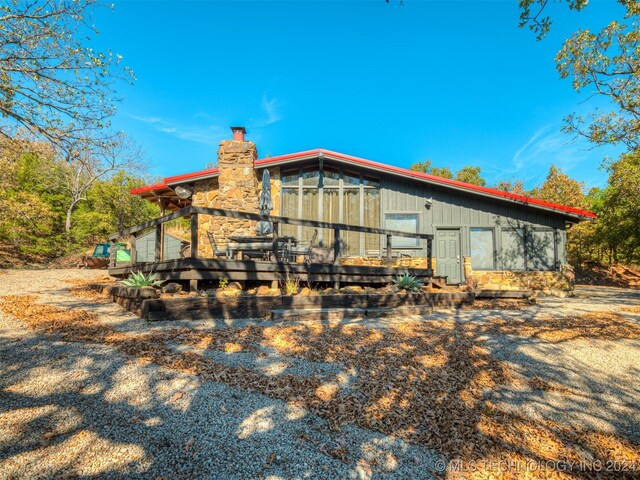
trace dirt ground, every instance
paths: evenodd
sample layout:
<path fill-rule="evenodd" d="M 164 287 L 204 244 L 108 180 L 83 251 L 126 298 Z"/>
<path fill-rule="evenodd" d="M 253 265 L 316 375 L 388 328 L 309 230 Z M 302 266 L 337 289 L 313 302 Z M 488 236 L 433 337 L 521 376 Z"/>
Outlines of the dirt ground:
<path fill-rule="evenodd" d="M 638 478 L 640 464 L 640 291 L 601 287 L 579 287 L 574 298 L 544 298 L 539 304 L 508 310 L 445 310 L 428 316 L 372 321 L 274 323 L 237 318 L 230 324 L 199 320 L 148 324 L 81 285 L 104 276 L 103 272 L 76 270 L 42 271 L 4 271 L 0 277 L 0 478 L 123 478 L 393 478 L 559 478 Z"/>

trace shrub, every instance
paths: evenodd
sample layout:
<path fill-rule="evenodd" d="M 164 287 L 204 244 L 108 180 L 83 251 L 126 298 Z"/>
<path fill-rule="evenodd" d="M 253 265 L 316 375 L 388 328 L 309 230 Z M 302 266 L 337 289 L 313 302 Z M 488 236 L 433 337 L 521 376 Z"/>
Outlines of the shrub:
<path fill-rule="evenodd" d="M 221 289 L 225 289 L 229 284 L 229 279 L 223 276 L 219 278 L 219 288 Z"/>
<path fill-rule="evenodd" d="M 293 277 L 287 276 L 284 280 L 283 284 L 283 288 L 286 295 L 293 295 L 298 293 L 299 289 L 299 280 L 297 277 Z"/>
<path fill-rule="evenodd" d="M 396 287 L 402 290 L 406 290 L 408 291 L 415 292 L 419 291 L 423 284 L 420 280 L 416 279 L 416 277 L 408 274 L 401 275 L 403 276 L 398 275 L 393 281 Z"/>
<path fill-rule="evenodd" d="M 136 288 L 147 287 L 145 286 L 157 287 L 163 284 L 165 280 L 157 280 L 157 273 L 150 273 L 147 275 L 141 272 L 133 272 L 131 277 L 127 279 L 122 281 L 123 285 Z"/>

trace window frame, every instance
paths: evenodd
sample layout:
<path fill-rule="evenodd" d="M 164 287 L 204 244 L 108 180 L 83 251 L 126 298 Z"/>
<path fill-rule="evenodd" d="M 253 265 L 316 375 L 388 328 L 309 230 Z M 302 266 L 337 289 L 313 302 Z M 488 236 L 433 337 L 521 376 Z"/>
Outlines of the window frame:
<path fill-rule="evenodd" d="M 383 228 L 388 229 L 387 222 L 387 217 L 390 215 L 401 215 L 414 216 L 416 219 L 416 229 L 415 233 L 417 234 L 421 232 L 421 212 L 415 211 L 383 211 L 384 224 Z M 391 242 L 393 250 L 421 250 L 422 248 L 420 238 L 416 237 L 415 240 L 415 245 L 407 246 L 398 246 L 394 240 L 395 239 L 409 239 L 409 237 L 396 237 L 392 236 Z M 396 230 L 395 228 L 390 230 Z"/>
<path fill-rule="evenodd" d="M 492 268 L 478 268 L 477 270 L 483 271 L 484 270 L 490 271 L 494 271 L 498 270 L 498 251 L 496 233 L 496 228 L 492 227 L 478 226 L 472 226 L 468 228 L 469 232 L 469 255 L 471 259 L 473 271 L 477 269 L 473 265 L 473 260 L 472 249 L 473 251 L 472 233 L 474 230 L 478 231 L 490 231 L 492 240 Z"/>
<path fill-rule="evenodd" d="M 319 218 L 324 218 L 323 204 L 324 190 L 338 190 L 338 223 L 347 223 L 344 218 L 344 190 L 357 190 L 359 202 L 358 225 L 364 225 L 365 213 L 364 190 L 378 190 L 380 194 L 380 214 L 377 227 L 383 222 L 382 205 L 382 193 L 381 180 L 371 175 L 361 172 L 357 172 L 349 168 L 331 163 L 327 164 L 320 160 L 319 162 L 306 163 L 298 167 L 281 170 L 281 178 L 297 175 L 297 184 L 291 182 L 287 184 L 281 183 L 280 197 L 280 204 L 283 208 L 285 204 L 283 197 L 287 190 L 298 190 L 298 199 L 297 214 L 292 218 L 302 218 L 302 208 L 304 189 L 318 189 L 318 206 Z M 357 249 L 348 256 L 362 256 L 366 254 L 365 233 L 357 231 Z M 315 169 L 319 172 L 317 186 L 304 184 L 303 172 Z M 339 174 L 338 184 L 325 185 L 324 178 L 325 169 Z M 301 239 L 303 226 L 296 226 L 296 237 Z M 357 183 L 345 183 L 345 174 L 351 178 L 357 178 Z M 355 232 L 350 232 L 353 237 Z M 281 215 L 285 214 L 281 211 Z"/>

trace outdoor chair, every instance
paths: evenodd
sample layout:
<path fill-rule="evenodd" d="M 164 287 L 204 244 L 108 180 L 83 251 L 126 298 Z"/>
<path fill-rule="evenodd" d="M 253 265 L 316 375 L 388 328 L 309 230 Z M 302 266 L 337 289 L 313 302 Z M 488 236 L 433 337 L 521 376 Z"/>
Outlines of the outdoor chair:
<path fill-rule="evenodd" d="M 329 264 L 334 263 L 335 257 L 335 252 L 333 248 L 323 247 L 318 246 L 316 243 L 318 235 L 318 231 L 316 228 L 312 237 L 309 244 L 308 251 L 307 255 L 305 259 L 305 263 L 310 264 Z"/>
<path fill-rule="evenodd" d="M 228 246 L 224 249 L 218 248 L 217 241 L 216 243 L 215 237 L 212 232 L 208 231 L 207 235 L 209 242 L 212 248 L 213 254 L 216 257 L 221 257 L 230 258 L 230 252 Z"/>

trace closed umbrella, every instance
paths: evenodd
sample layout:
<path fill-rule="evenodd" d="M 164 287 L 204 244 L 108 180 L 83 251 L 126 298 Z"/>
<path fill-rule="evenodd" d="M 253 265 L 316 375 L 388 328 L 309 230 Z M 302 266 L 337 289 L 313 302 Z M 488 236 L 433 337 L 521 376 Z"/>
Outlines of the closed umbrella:
<path fill-rule="evenodd" d="M 258 207 L 261 214 L 265 215 L 269 215 L 271 210 L 273 209 L 273 205 L 271 193 L 270 176 L 268 169 L 263 169 L 262 188 L 259 197 L 259 202 Z M 264 236 L 271 234 L 273 231 L 273 227 L 269 221 L 258 221 L 256 228 L 257 235 Z"/>

